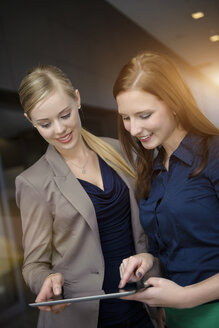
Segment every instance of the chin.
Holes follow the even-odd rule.
[[[148,150],[154,149],[158,146],[156,145],[147,145],[142,143],[143,148],[144,148]]]

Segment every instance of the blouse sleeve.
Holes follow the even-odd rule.
[[[53,218],[47,202],[45,200],[42,193],[36,190],[34,186],[22,176],[16,177],[16,200],[17,204],[20,209],[22,225],[23,237],[24,258],[23,271],[24,280],[34,293],[38,294],[45,279],[48,275],[52,273],[51,267],[52,245],[52,234]]]

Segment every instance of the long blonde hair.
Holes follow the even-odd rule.
[[[57,87],[61,87],[65,93],[74,99],[76,99],[76,95],[75,90],[70,80],[64,73],[61,69],[51,65],[40,65],[33,68],[24,78],[21,83],[18,91],[20,99],[20,102],[23,108],[25,113],[30,117],[30,113],[33,108],[41,101],[50,95]],[[84,140],[90,148],[94,151],[114,169],[118,169],[127,174],[134,177],[133,171],[127,163],[122,157],[111,145],[82,128],[81,133]]]
[[[163,101],[176,116],[177,122],[187,131],[203,137],[202,148],[202,160],[200,166],[192,174],[193,176],[198,174],[206,165],[208,157],[208,146],[207,141],[211,136],[219,134],[219,129],[208,120],[200,110],[188,86],[178,71],[174,63],[166,56],[153,52],[143,52],[132,58],[121,70],[114,84],[113,92],[115,99],[119,93],[131,90],[137,90],[144,91],[156,96],[159,99]],[[136,171],[136,186],[139,198],[147,198],[150,190],[153,164],[154,158],[154,150],[148,150],[144,148],[138,140],[130,135],[125,129],[121,116],[118,119],[119,137],[125,151],[129,160],[132,164]],[[137,156],[133,157],[133,151]]]

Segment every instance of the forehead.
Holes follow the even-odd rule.
[[[55,116],[65,109],[66,108],[70,107],[74,103],[74,99],[68,95],[61,89],[57,89],[59,90],[56,90],[50,94],[44,99],[36,104],[36,105],[31,111],[31,117],[32,119],[36,119],[49,118]]]
[[[145,91],[137,90],[128,90],[130,91],[121,92],[116,98],[118,106],[118,109],[121,113],[136,109],[138,111],[147,109],[152,107],[159,101],[157,97],[152,94]]]

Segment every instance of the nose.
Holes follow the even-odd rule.
[[[130,123],[130,131],[129,131],[132,136],[134,136],[139,135],[142,129],[138,121],[136,120],[131,120]]]
[[[54,122],[54,130],[56,134],[60,134],[61,135],[65,130],[65,126],[58,120]]]

